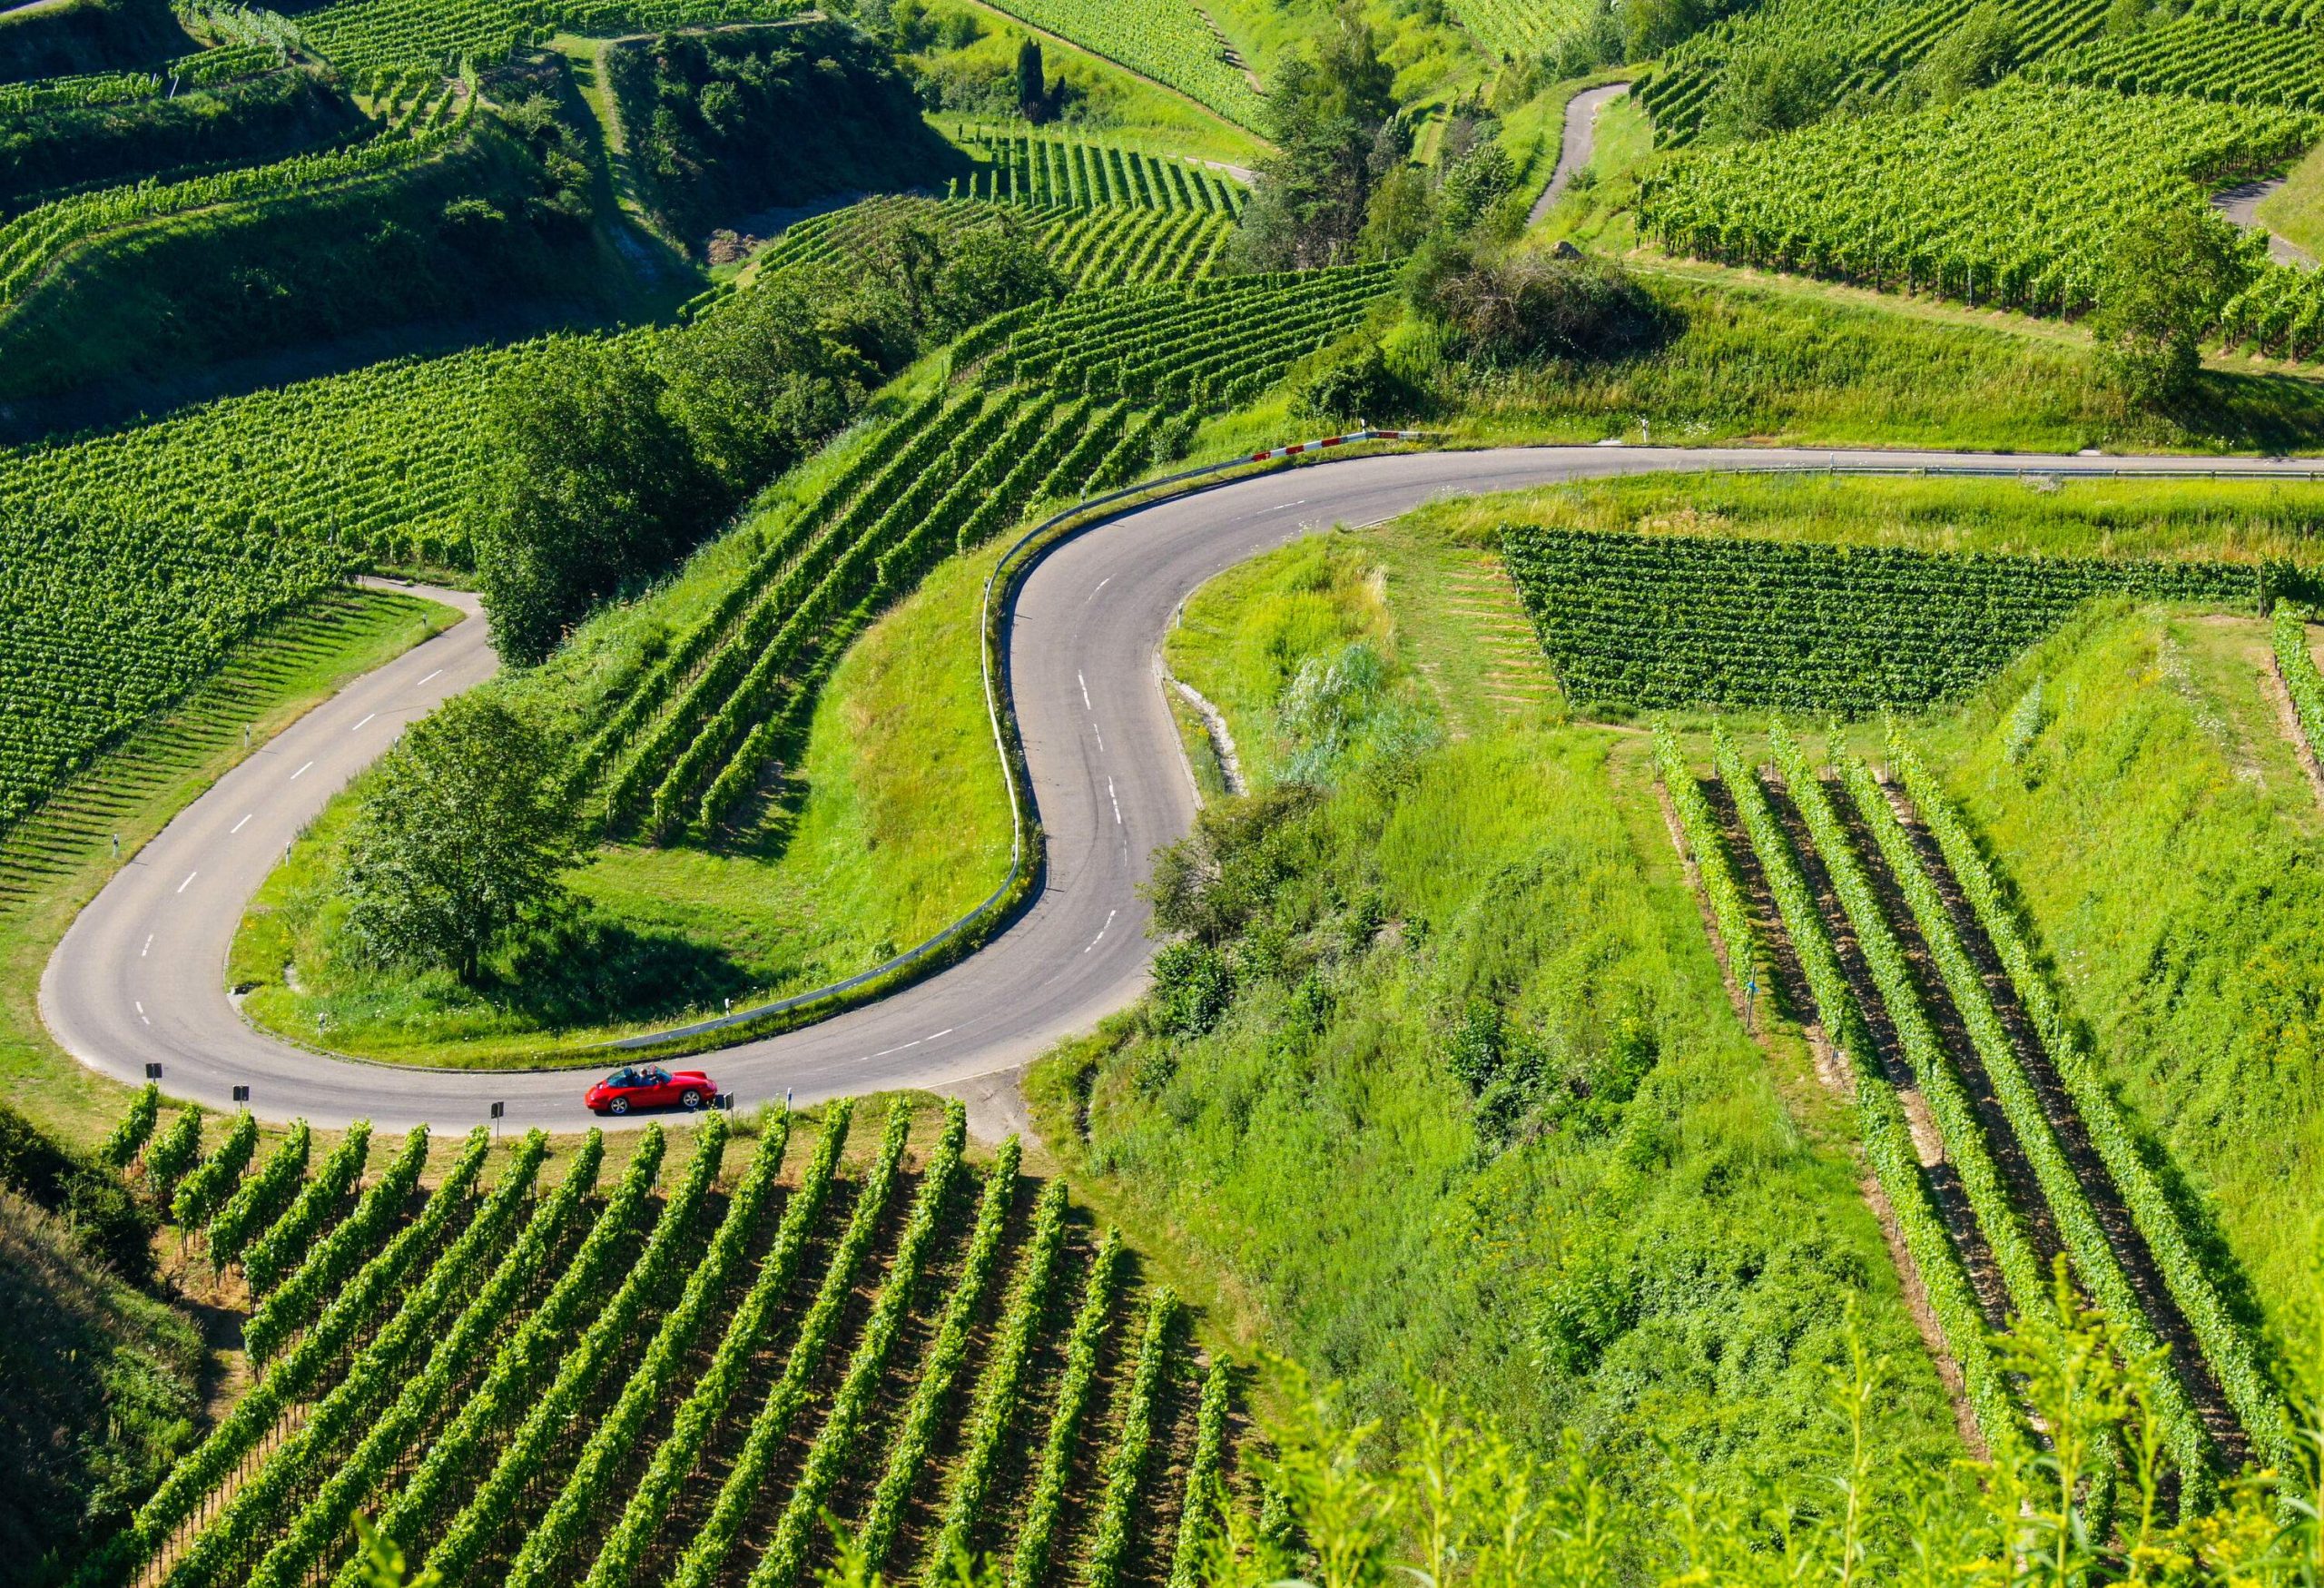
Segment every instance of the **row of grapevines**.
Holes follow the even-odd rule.
[[[1133,1529],[1133,1517],[1150,1461],[1157,1400],[1170,1370],[1172,1336],[1180,1315],[1177,1300],[1168,1289],[1157,1287],[1150,1296],[1119,1437],[1107,1465],[1107,1485],[1084,1574],[1089,1588],[1119,1588]]]
[[[2108,16],[2108,0],[1893,0],[1869,5],[1857,0],[1771,0],[1738,10],[1669,49],[1635,91],[1654,119],[1658,143],[1682,145],[1697,135],[1733,61],[1773,52],[1834,62],[1840,70],[1835,97],[1870,108],[1885,108],[1905,75],[1978,10],[1987,10],[2008,29],[2014,62],[2033,63],[2074,46],[2100,33]]]
[[[1721,843],[1717,842],[1718,826],[1700,787],[1689,768],[1677,738],[1667,725],[1657,724],[1653,731],[1653,752],[1659,776],[1670,800],[1726,952],[1728,970],[1738,981],[1755,978],[1760,957],[1745,898]]]
[[[667,1145],[659,1125],[649,1125],[633,1153],[628,1169],[581,1247],[542,1303],[499,1348],[483,1379],[403,1486],[378,1514],[378,1529],[419,1556],[445,1511],[466,1501],[469,1485],[481,1478],[490,1443],[502,1430],[531,1410],[561,1367],[567,1338],[610,1287],[616,1301],[628,1287],[625,1268],[635,1253]],[[364,1578],[359,1558],[345,1561],[333,1581],[333,1588],[350,1588]]]
[[[1672,250],[1709,258],[2052,313],[2075,313],[2093,304],[2115,237],[2129,218],[2169,207],[2201,208],[2207,197],[2199,185],[2275,167],[2316,139],[2319,123],[2306,113],[2177,97],[2142,97],[2011,81],[1950,104],[1907,115],[1837,118],[1768,140],[1688,153],[1659,168],[1640,188],[1640,230]]]
[[[939,1230],[940,1216],[960,1169],[966,1136],[965,1109],[957,1100],[950,1100],[939,1144],[924,1168],[921,1189],[888,1272],[849,1366],[778,1522],[773,1537],[749,1578],[750,1588],[791,1588],[801,1580],[823,1507],[847,1465],[860,1456],[857,1443],[876,1404],[891,1352],[907,1318]]]
[[[2264,1464],[2286,1470],[2292,1457],[2288,1418],[2278,1388],[2261,1366],[2258,1348],[2225,1304],[2175,1206],[2148,1163],[2077,1029],[2066,1016],[2013,903],[1955,805],[1911,745],[1892,726],[1889,761],[2009,978],[2089,1139],[2116,1186],[2213,1372]],[[2324,684],[2311,691],[2319,706],[2324,706]]]
[[[300,16],[299,28],[310,47],[341,70],[350,73],[417,62],[445,64],[465,59],[481,65],[496,64],[517,48],[565,33],[603,36],[661,31],[678,27],[782,20],[802,9],[793,0],[338,0]]]
[[[2160,1355],[2161,1343],[2098,1218],[2088,1189],[2075,1174],[1976,966],[1953,925],[1949,912],[1879,785],[1863,761],[1836,746],[1833,760],[1861,821],[1895,879],[2021,1150],[2029,1164],[2083,1286],[2115,1322],[2134,1355]],[[2153,1408],[2180,1470],[2192,1480],[2215,1466],[2209,1440],[2198,1421],[2178,1373],[2165,1370],[2155,1379]]]
[[[300,1119],[257,1171],[241,1182],[209,1221],[206,1231],[209,1258],[214,1268],[237,1260],[245,1246],[286,1210],[300,1188],[310,1162],[310,1131],[306,1120]]]
[[[854,447],[854,456],[817,493],[804,499],[788,498],[772,512],[785,515],[741,574],[629,690],[611,717],[581,748],[571,778],[576,794],[593,785],[671,695],[715,656],[728,667],[739,666],[741,654],[763,645],[779,618],[779,607],[759,616],[766,596],[840,510],[866,490],[891,496],[917,467],[905,459],[933,457],[929,428],[943,409],[946,393],[940,387],[889,421],[846,443]],[[613,809],[626,809],[646,792],[643,774],[616,782],[607,802]],[[724,661],[728,632],[739,622],[746,623],[734,662]]]
[[[162,98],[178,87],[209,87],[273,70],[283,64],[283,53],[273,46],[244,44],[201,51],[172,60],[151,72],[113,72],[54,76],[0,85],[0,116],[29,115],[51,110],[90,108]]]
[[[2324,110],[2324,64],[2310,30],[2187,15],[2157,22],[2131,33],[2109,35],[2028,68],[2026,74],[2035,81],[2091,85],[2129,94],[2172,94],[2309,110]]]
[[[2320,674],[2309,645],[2307,623],[2303,616],[2287,604],[2279,606],[2272,619],[2272,647],[2276,663],[2312,754],[2324,755],[2324,674]]]
[[[888,1453],[883,1471],[854,1543],[875,1570],[892,1546],[912,1486],[931,1464],[938,1423],[968,1356],[976,1321],[1000,1272],[1000,1244],[1017,1185],[1022,1149],[1015,1135],[1003,1141],[990,1172],[962,1271],[954,1287]]]
[[[1716,769],[1732,798],[1742,828],[1758,862],[1828,1040],[1854,1060],[1854,1096],[1865,1149],[1963,1379],[1965,1394],[1989,1444],[2024,1441],[2027,1425],[1993,1347],[1991,1329],[2002,1320],[1985,1317],[1915,1154],[1908,1124],[1894,1090],[1886,1080],[1863,1013],[1856,1002],[1813,891],[1754,771],[1721,728],[1714,730]],[[1709,830],[1689,835],[1697,845],[1716,845],[1718,834]]]
[[[662,1525],[748,1372],[753,1354],[766,1342],[780,1309],[803,1262],[808,1245],[829,1198],[852,1119],[852,1104],[842,1102],[827,1113],[821,1139],[799,1188],[787,1202],[775,1240],[742,1304],[736,1309],[712,1361],[676,1415],[645,1477],[630,1492],[617,1522],[589,1569],[584,1588],[631,1588],[656,1530]]]
[[[753,1417],[742,1449],[727,1474],[709,1515],[687,1547],[670,1580],[670,1588],[707,1588],[720,1580],[749,1513],[767,1482],[771,1469],[807,1398],[896,1188],[910,1126],[910,1108],[901,1100],[891,1110],[879,1155],[861,1189],[849,1222],[785,1360],[783,1375]]]
[[[1224,1357],[1216,1357],[1206,1375],[1197,1412],[1194,1450],[1186,1485],[1178,1531],[1175,1541],[1167,1588],[1197,1588],[1205,1571],[1206,1553],[1226,1504],[1222,1475],[1232,1393],[1232,1369]]]
[[[533,1404],[486,1481],[476,1487],[441,1540],[425,1558],[424,1569],[439,1573],[447,1581],[462,1582],[476,1569],[484,1553],[515,1520],[522,1496],[539,1478],[559,1441],[571,1430],[587,1399],[630,1349],[630,1336],[650,1300],[691,1257],[696,1238],[694,1228],[712,1192],[728,1137],[724,1115],[713,1114],[699,1131],[696,1153],[678,1192],[668,1200],[645,1249],[573,1350],[559,1363],[554,1378]]]
[[[1265,101],[1247,75],[1229,61],[1226,46],[1191,0],[1008,0],[1000,9],[1182,93],[1236,123],[1256,128],[1262,123]]]
[[[369,1120],[356,1120],[286,1212],[241,1255],[244,1276],[253,1297],[263,1297],[281,1277],[307,1257],[336,1219],[359,1182],[369,1152],[370,1131]]]
[[[958,141],[977,145],[988,172],[1005,174],[1009,199],[1019,203],[1133,206],[1166,210],[1195,209],[1231,215],[1239,212],[1245,190],[1216,169],[1177,156],[1159,157],[1140,149],[1017,126],[961,126],[955,129]]]
[[[2234,294],[2221,311],[2219,332],[2227,348],[2248,347],[2289,359],[2312,359],[2324,345],[2324,272],[2270,262],[2259,267],[2247,285]]]
[[[1019,1527],[1007,1581],[1008,1588],[1037,1588],[1046,1576],[1084,1418],[1088,1415],[1096,1386],[1099,1355],[1111,1319],[1115,1287],[1124,1256],[1118,1232],[1108,1228],[1096,1251],[1086,1283],[1083,1300],[1066,1345],[1066,1357],[1043,1448],[1041,1464]]]
[[[539,1279],[597,1179],[604,1154],[603,1133],[594,1129],[586,1136],[556,1191],[540,1202],[524,1231],[451,1327],[434,1342],[421,1371],[402,1384],[392,1404],[264,1554],[244,1588],[296,1588],[348,1534],[350,1520],[397,1467],[441,1414],[458,1381],[474,1370],[491,1339],[518,1309],[521,1297]]]
[[[169,1208],[177,1183],[199,1159],[202,1115],[198,1106],[189,1103],[149,1147],[145,1155],[146,1188],[159,1208]]]
[[[676,1384],[697,1341],[747,1261],[762,1219],[777,1200],[779,1171],[787,1145],[791,1117],[787,1111],[777,1116],[703,1257],[690,1272],[677,1302],[665,1314],[654,1337],[629,1367],[613,1408],[600,1416],[546,1514],[528,1530],[505,1579],[507,1588],[537,1588],[561,1574],[566,1559],[601,1519],[649,1417]]]
[[[0,225],[0,312],[15,305],[77,245],[102,233],[143,222],[230,203],[278,199],[363,182],[432,157],[466,131],[466,113],[452,123],[416,137],[383,136],[329,152],[304,153],[263,165],[235,168],[170,182],[143,182],[63,197],[35,207]]]
[[[172,1216],[178,1224],[188,1228],[205,1224],[232,1193],[255,1151],[258,1137],[257,1120],[246,1109],[239,1111],[223,1139],[176,1188],[170,1204]]]
[[[1512,524],[1500,536],[1504,558],[1561,685],[1574,699],[1654,708],[1744,705],[1864,715],[1887,706],[1925,706],[1966,694],[2097,594],[2250,607],[2260,596],[2260,569],[2225,563],[1930,553],[1902,547],[1584,531]]]
[[[388,1302],[416,1256],[443,1235],[451,1219],[468,1206],[468,1193],[481,1169],[490,1139],[480,1128],[424,1213],[375,1252],[291,1349],[267,1371],[197,1446],[182,1458],[106,1552],[92,1559],[84,1583],[116,1583],[151,1559],[167,1538],[275,1426],[283,1414],[310,1396],[320,1380]],[[425,1129],[413,1132],[425,1154]]]
[[[304,1423],[278,1446],[177,1559],[165,1579],[166,1588],[206,1588],[238,1570],[245,1573],[264,1542],[277,1535],[304,1509],[305,1489],[357,1429],[377,1417],[419,1366],[442,1320],[479,1281],[502,1239],[513,1230],[547,1152],[547,1136],[534,1129],[520,1142],[495,1192],[408,1292],[389,1320],[354,1358],[336,1385],[312,1406]]]
[[[353,1212],[304,1256],[296,1270],[257,1307],[244,1327],[245,1345],[253,1361],[265,1362],[294,1333],[310,1322],[339,1291],[349,1277],[369,1260],[403,1216],[417,1189],[430,1148],[428,1129],[421,1125],[413,1129],[403,1149],[379,1179],[366,1190]]]
[[[1975,1223],[1994,1262],[2014,1313],[2032,1317],[2044,1305],[2049,1285],[2024,1218],[1994,1160],[1986,1136],[1928,1018],[1902,949],[1881,911],[1871,883],[1852,849],[1825,788],[1795,741],[1779,725],[1770,728],[1770,749],[1821,860],[1905,1062],[1930,1108]],[[1860,1050],[1860,1061],[1870,1061],[1871,1050]]]
[[[969,1559],[974,1544],[973,1530],[985,1515],[990,1488],[1022,1401],[1024,1382],[1031,1366],[1060,1264],[1068,1206],[1064,1181],[1051,1181],[1043,1190],[1025,1258],[998,1330],[990,1365],[982,1377],[950,1495],[920,1579],[930,1585],[950,1580],[957,1563]],[[867,1563],[876,1564],[881,1557],[867,1552]]]
[[[126,1169],[143,1151],[153,1133],[159,1118],[160,1098],[158,1084],[149,1081],[133,1096],[130,1106],[99,1150],[100,1160],[117,1169]]]

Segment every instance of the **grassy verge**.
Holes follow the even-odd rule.
[[[2257,217],[2274,232],[2312,254],[2324,254],[2324,145],[2311,152],[2288,173],[2284,185],[2257,206]]]
[[[2054,451],[2309,452],[2324,431],[2324,382],[2234,369],[2207,370],[2196,398],[2167,414],[2126,409],[2094,380],[2087,344],[2016,325],[1964,323],[1900,301],[1797,290],[1799,284],[1648,264],[1641,272],[1673,329],[1660,346],[1647,353],[1599,361],[1555,360],[1521,370],[1485,375],[1439,362],[1426,328],[1406,320],[1384,339],[1393,360],[1422,373],[1420,419],[1461,443],[1639,439],[1643,422],[1655,441],[1699,445],[1720,440]]]
[[[1227,838],[1230,922],[1214,943],[1233,991],[1206,1032],[1151,1005],[1037,1066],[1030,1086],[1046,1135],[1086,1196],[1198,1269],[1223,1332],[1291,1353],[1318,1375],[1345,1378],[1359,1415],[1397,1411],[1419,1382],[1457,1383],[1537,1446],[1573,1425],[1622,1482],[1663,1461],[1650,1431],[1718,1471],[1753,1463],[1795,1473],[1813,1466],[1825,1363],[1838,1359],[1846,1308],[1904,1371],[1875,1435],[1898,1460],[1935,1461],[1955,1447],[1950,1414],[1856,1187],[1847,1127],[1787,1048],[1772,1068],[1736,1021],[1657,807],[1644,747],[1628,735],[1554,724],[1536,706],[1444,713],[1435,680],[1516,609],[1458,538],[1403,524],[1305,541],[1234,571],[1190,600],[1171,665],[1226,711],[1247,762],[1302,760],[1324,790],[1240,845]],[[1382,670],[1328,725],[1289,705],[1284,681],[1344,659],[1352,642],[1377,651]]]
[[[2315,1209],[2324,1197],[2324,1110],[2309,1080],[2321,1059],[2312,991],[2324,970],[2324,821],[2268,692],[2265,622],[2103,609],[2027,656],[1955,716],[1925,730],[1941,774],[2015,888],[2053,962],[2071,1016],[2085,1022],[2099,1062],[2198,1228],[2214,1232],[2211,1269],[2272,1322],[2311,1261]]]
[[[1012,89],[1004,102],[930,111],[927,121],[941,133],[967,121],[990,120],[995,113],[1014,113],[1013,83],[1018,49],[1027,36],[1039,37],[1048,79],[1065,85],[1068,120],[1048,130],[1152,144],[1166,151],[1249,167],[1265,152],[1256,136],[1197,104],[1056,37],[1039,34],[1001,12],[960,0],[936,0],[926,11],[934,37],[906,58],[921,72],[948,85],[949,98],[967,99],[985,84],[1009,83]]]
[[[0,1071],[12,1100],[51,1131],[80,1146],[91,1146],[110,1130],[129,1093],[82,1067],[55,1047],[37,1015],[37,989],[43,967],[73,918],[116,869],[111,841],[118,833],[124,863],[177,812],[244,756],[243,727],[256,748],[350,679],[382,664],[458,618],[451,609],[402,596],[358,589],[320,600],[242,647],[225,669],[61,790],[48,804],[0,843]]]

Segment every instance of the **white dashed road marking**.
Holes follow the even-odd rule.
[[[297,771],[292,774],[290,780],[294,781],[315,764],[310,760],[300,767]]]
[[[150,932],[141,949],[141,958],[148,955],[153,940],[154,935]]]
[[[1085,676],[1078,671],[1077,676],[1084,700],[1086,709],[1094,710],[1087,686]]]
[[[1098,932],[1084,949],[1082,952],[1086,954],[1095,948],[1104,936],[1117,915],[1118,910],[1109,910],[1107,919]]]
[[[182,894],[195,878],[198,874],[198,870],[190,873],[188,876],[175,892]]]
[[[443,669],[439,667],[425,676],[415,684],[414,688],[423,686],[441,673]]]
[[[1113,809],[1118,826],[1124,824],[1118,799],[1115,791],[1113,781],[1109,776],[1108,780],[1108,794]]]
[[[352,727],[350,732],[359,731],[379,715],[374,712],[368,715]]]
[[[230,829],[230,834],[238,833],[248,822],[252,819],[253,814],[247,814]]]

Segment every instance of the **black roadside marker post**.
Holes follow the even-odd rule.
[[[251,1087],[246,1084],[236,1084],[231,1087],[231,1101],[237,1104],[248,1104],[251,1097]]]
[[[505,1113],[505,1101],[496,1100],[489,1103],[489,1116],[493,1123],[495,1140],[498,1139],[499,1126]]]
[[[162,1075],[162,1067],[161,1063],[153,1061],[147,1061],[144,1066],[145,1078],[149,1080],[157,1081],[161,1080]]]

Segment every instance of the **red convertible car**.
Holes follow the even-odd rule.
[[[711,1105],[718,1091],[714,1082],[701,1071],[684,1070],[674,1074],[659,1067],[624,1068],[589,1089],[584,1100],[587,1107],[600,1114],[624,1115],[635,1109],[677,1106],[693,1111]]]

